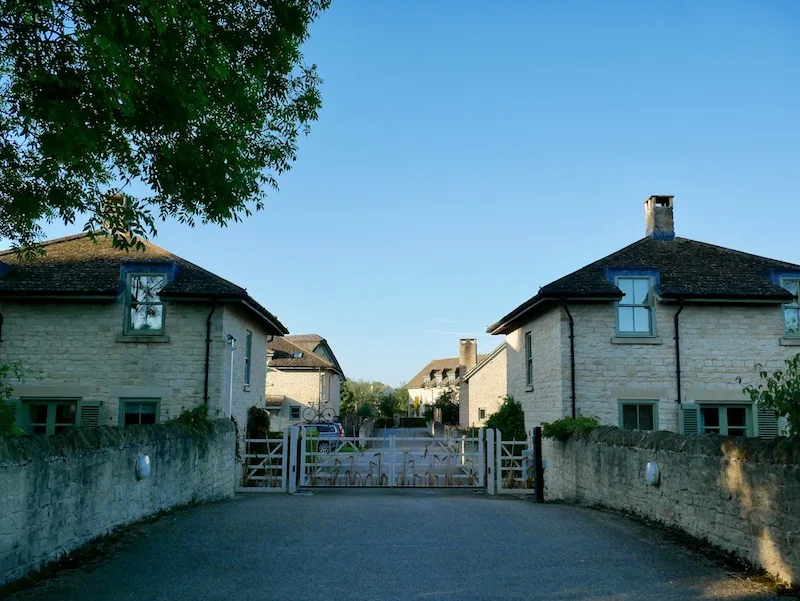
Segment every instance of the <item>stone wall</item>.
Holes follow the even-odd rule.
[[[38,436],[0,439],[0,586],[44,566],[99,536],[167,509],[193,502],[211,501],[233,496],[235,481],[235,434],[231,420],[214,421],[207,450],[203,452],[197,441],[173,425],[137,426],[124,429],[105,427],[74,430],[51,437]],[[147,454],[152,462],[150,479],[137,480],[134,468],[137,456]]]
[[[525,415],[526,428],[531,428],[545,421],[552,421],[568,414],[569,407],[565,400],[569,394],[569,361],[568,334],[562,316],[561,307],[550,310],[531,321],[521,328],[506,336],[507,348],[507,378],[508,394],[522,405]],[[533,349],[533,386],[526,386],[526,366],[524,335],[527,331],[532,333]]]
[[[587,435],[575,436],[566,443],[544,440],[543,456],[547,463],[545,473],[546,498],[590,505],[600,505],[629,512],[682,530],[746,561],[792,584],[800,584],[800,441],[737,439],[710,435],[686,436],[665,432],[649,433],[602,427]],[[648,461],[658,462],[662,478],[658,486],[648,486],[645,481],[645,467]]]

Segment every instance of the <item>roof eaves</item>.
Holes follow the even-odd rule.
[[[566,292],[543,295],[536,295],[512,311],[497,322],[487,327],[486,332],[493,335],[510,333],[517,329],[517,325],[525,315],[529,313],[534,309],[548,302],[562,302],[571,300],[592,301],[616,301],[623,297],[620,290],[617,294],[599,295],[595,293]]]

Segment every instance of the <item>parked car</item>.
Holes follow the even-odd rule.
[[[339,423],[307,423],[302,425],[307,433],[316,433],[319,440],[316,451],[326,453],[331,451],[331,441],[339,438],[343,436],[343,426]]]

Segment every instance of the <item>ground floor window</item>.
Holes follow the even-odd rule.
[[[657,401],[632,401],[622,400],[620,403],[620,427],[632,430],[658,430],[658,420]]]
[[[154,424],[158,422],[160,399],[120,399],[120,425],[122,426]]]
[[[479,420],[485,420],[487,416],[487,412],[485,408],[479,408],[478,411],[479,416]]]
[[[50,399],[44,400],[32,399],[23,401],[27,414],[27,431],[31,434],[53,435],[75,426],[77,417],[77,400],[63,399]]]
[[[752,417],[752,407],[748,405],[733,405],[701,404],[700,409],[700,425],[699,432],[704,433],[712,433],[731,436],[753,436]]]
[[[298,406],[291,406],[290,409],[290,418],[294,420],[299,419],[300,419],[300,407]]]

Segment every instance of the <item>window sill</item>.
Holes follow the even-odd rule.
[[[661,345],[663,340],[659,337],[640,337],[633,336],[629,337],[611,337],[611,344],[648,345]]]
[[[784,337],[780,339],[780,346],[800,346],[800,337],[797,338],[791,337],[792,338]]]
[[[116,336],[116,342],[121,343],[169,343],[170,339],[168,335],[131,335],[121,334]]]
[[[527,385],[525,389],[526,392],[533,392],[534,388],[532,385]]]

